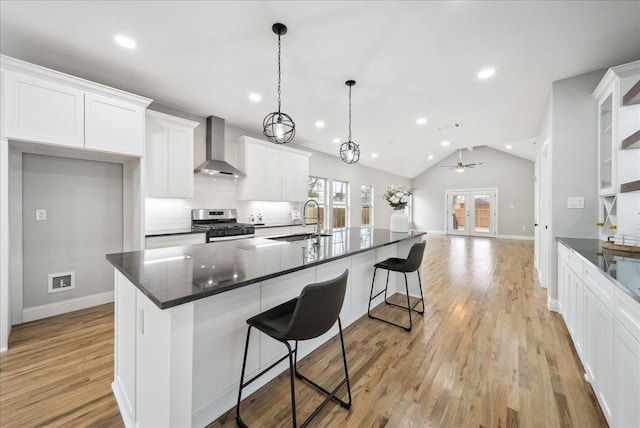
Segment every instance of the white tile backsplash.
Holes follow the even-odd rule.
[[[270,224],[285,224],[290,222],[290,212],[292,208],[301,208],[301,204],[288,202],[250,201],[237,201],[236,180],[232,179],[214,179],[196,175],[194,182],[194,198],[190,199],[160,198],[145,198],[145,232],[168,231],[189,228],[191,224],[191,210],[203,208],[234,208],[238,210],[238,222],[249,222],[249,217],[252,213],[257,220],[258,213],[262,214],[263,223]]]

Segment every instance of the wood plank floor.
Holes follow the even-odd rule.
[[[330,403],[311,424],[317,427],[603,427],[606,423],[590,386],[584,381],[582,368],[560,316],[546,310],[546,292],[539,287],[533,274],[533,246],[531,242],[479,238],[429,236],[422,273],[427,313],[414,319],[414,330],[410,332],[364,317],[345,330],[354,405],[350,412]],[[9,351],[0,357],[0,427],[57,426],[123,426],[110,387],[113,359],[113,317],[111,305],[104,306],[17,326],[12,331]],[[282,375],[243,401],[243,417],[252,427],[291,426],[288,377]],[[341,358],[337,341],[332,340],[300,363],[301,372],[326,384],[334,384],[340,377]],[[301,383],[296,383],[299,420],[307,416],[322,399],[314,390]],[[233,409],[208,426],[217,428],[235,426]],[[388,317],[401,317],[401,313],[387,307],[380,309]]]

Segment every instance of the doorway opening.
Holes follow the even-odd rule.
[[[498,188],[487,188],[485,189],[471,189],[449,190],[445,191],[445,200],[446,214],[445,212],[447,234],[495,237],[497,228],[497,219],[498,213],[497,206]]]

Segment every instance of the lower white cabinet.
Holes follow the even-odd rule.
[[[585,294],[588,302],[586,312],[588,321],[586,334],[590,341],[589,349],[587,355],[593,378],[591,382],[603,412],[608,422],[613,426],[614,376],[614,319],[613,315],[591,290],[587,288]]]
[[[147,249],[164,248],[178,246],[201,244],[206,243],[206,235],[203,231],[202,233],[180,234],[170,235],[148,236],[145,240],[145,248]]]
[[[591,383],[602,410],[610,426],[623,428],[640,427],[640,303],[629,296],[617,286],[596,267],[573,251],[559,244],[558,249],[558,305],[583,365],[586,379]],[[582,270],[571,268],[582,266]]]

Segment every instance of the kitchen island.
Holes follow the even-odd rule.
[[[323,237],[292,242],[259,238],[114,254],[106,256],[115,269],[115,359],[113,390],[126,425],[143,427],[180,426],[205,426],[235,405],[248,318],[297,296],[305,285],[337,276],[348,268],[350,272],[341,318],[345,327],[366,313],[374,264],[389,257],[406,257],[411,246],[422,239],[423,232],[398,233],[372,228],[344,228],[326,232]],[[284,353],[282,345],[262,335],[255,335],[250,343],[247,376],[269,366]],[[337,333],[335,328],[318,339],[300,344],[300,357],[305,356]],[[252,384],[247,393],[255,391],[287,367],[283,362],[279,367]],[[419,295],[417,278],[409,283],[411,294]],[[376,291],[384,287],[385,275],[376,277]],[[389,279],[391,291],[395,289],[396,279],[393,273]],[[382,303],[382,295],[372,305]]]

